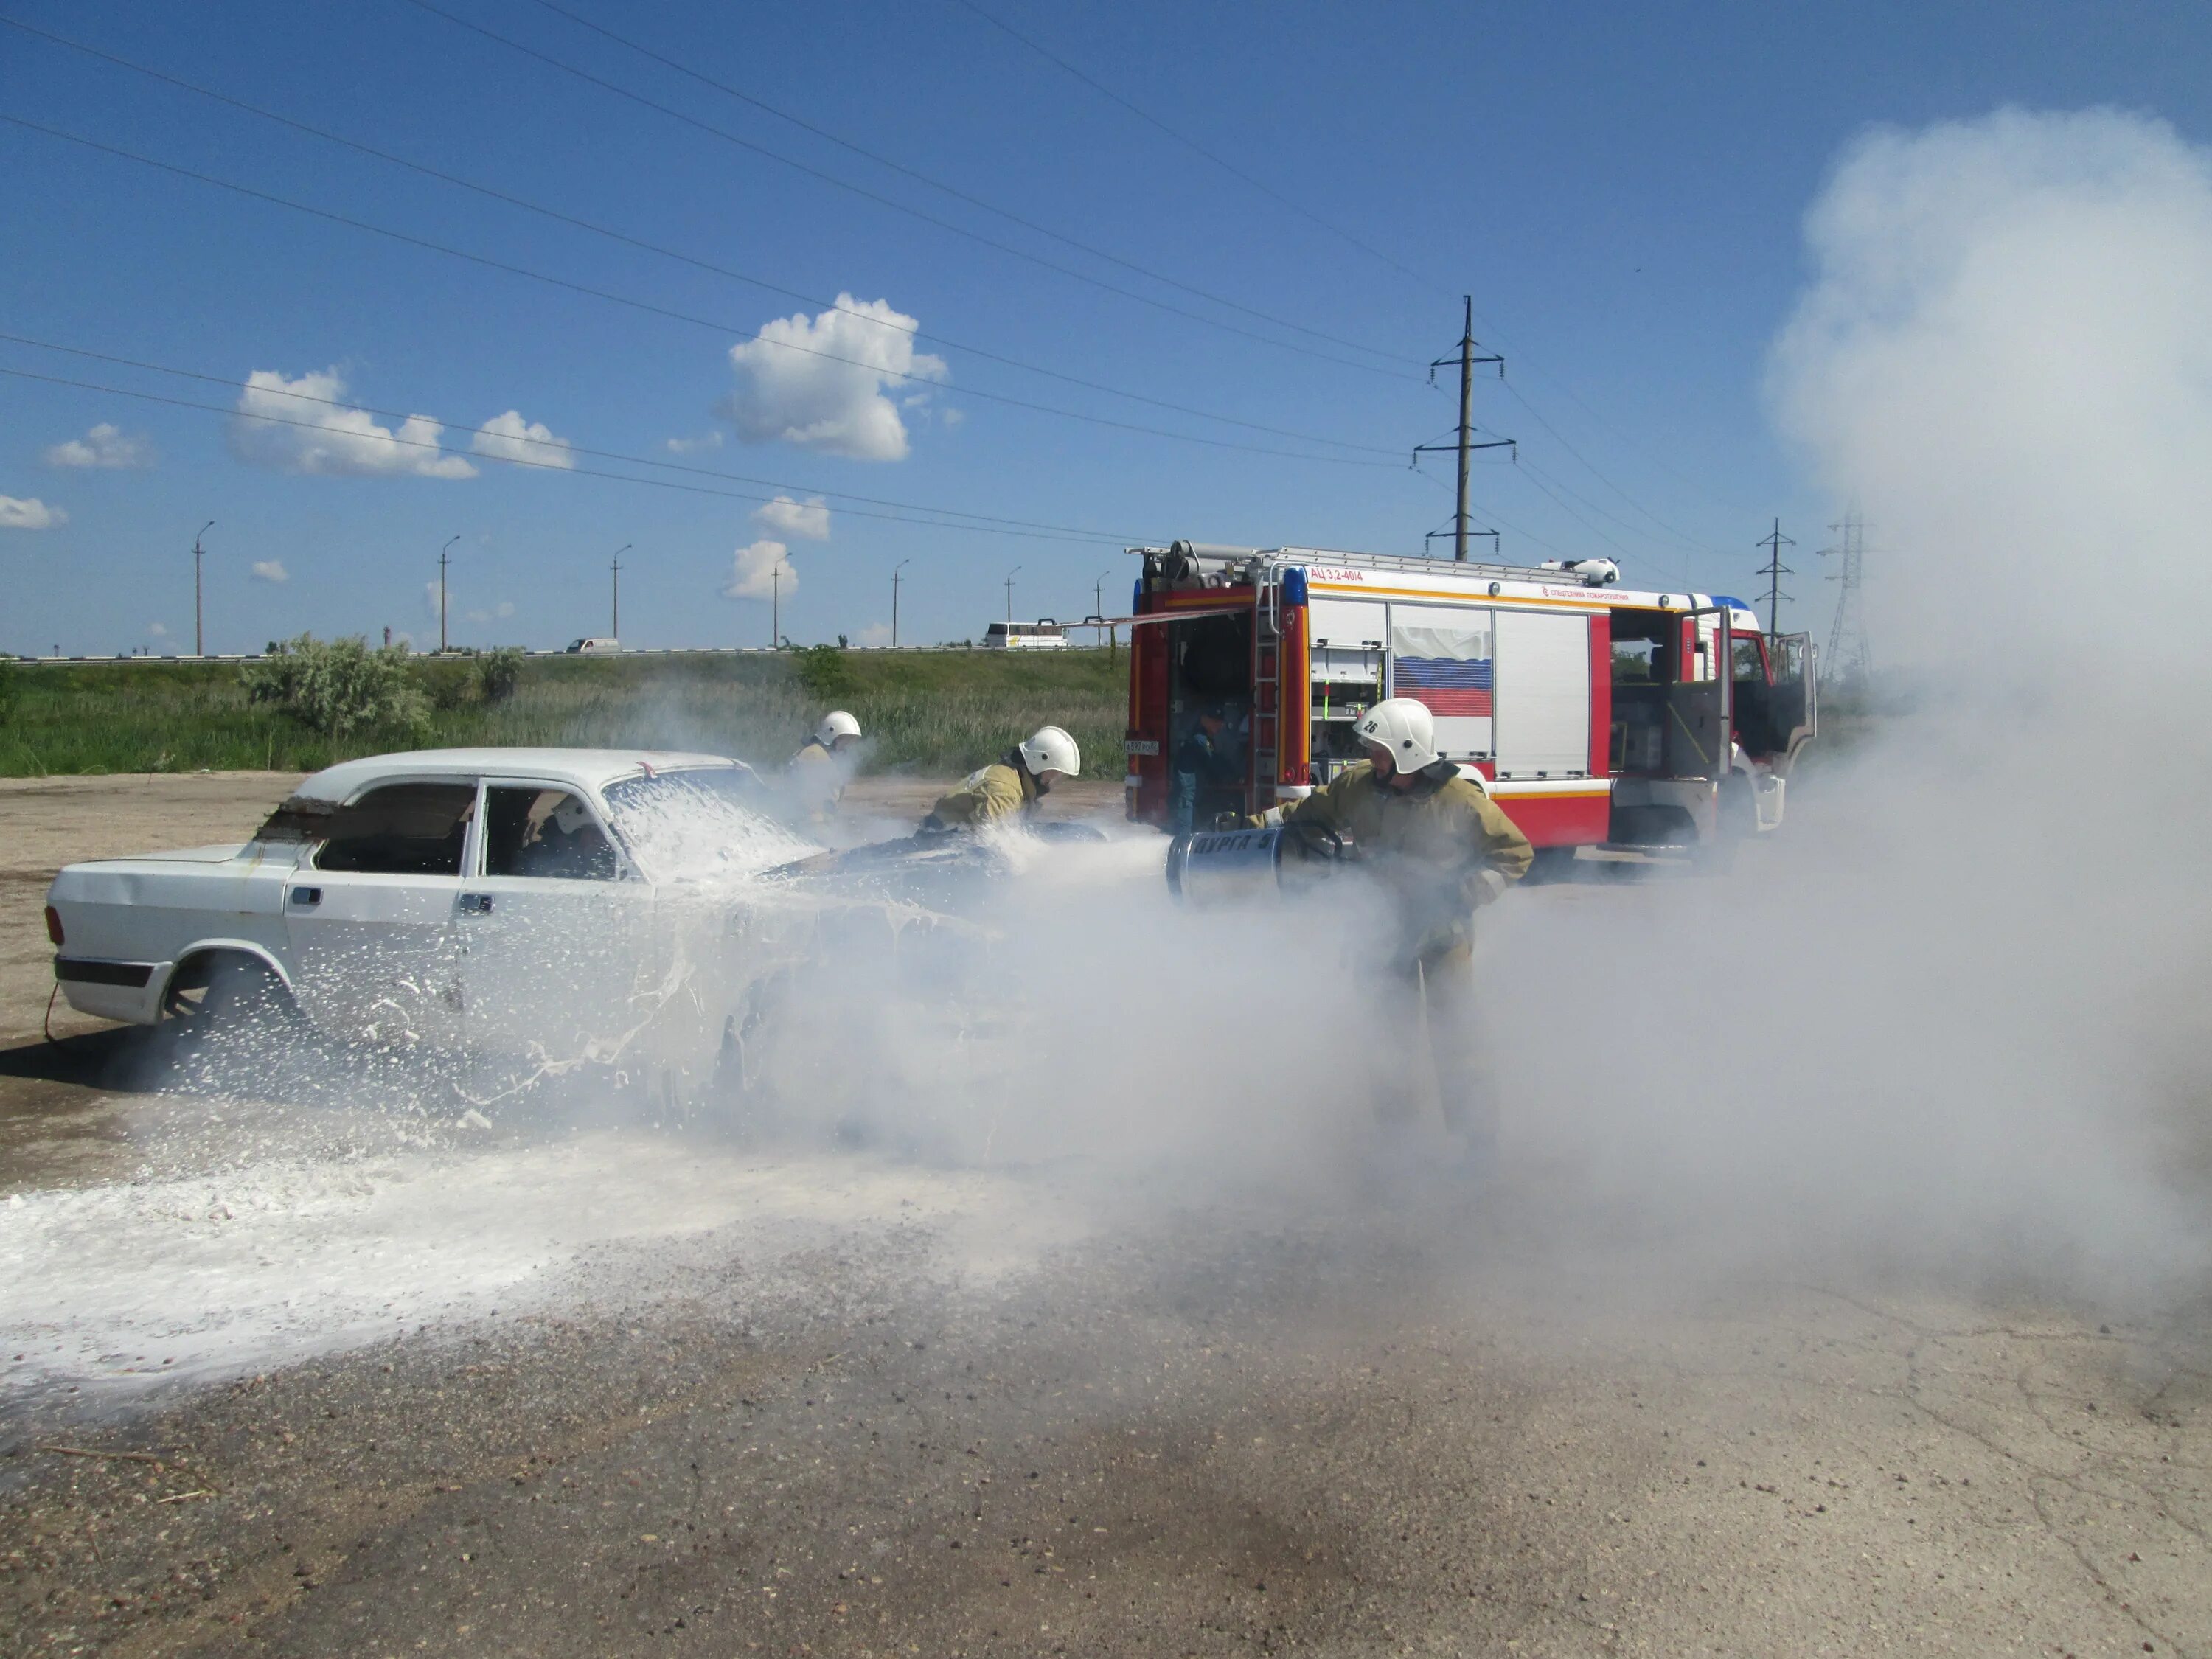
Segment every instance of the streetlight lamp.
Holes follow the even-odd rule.
[[[893,600],[891,623],[890,645],[893,649],[896,649],[898,635],[900,573],[905,563],[911,562],[910,558],[901,561],[894,568],[892,576]]]
[[[447,631],[447,569],[450,547],[462,538],[459,534],[448,540],[441,550],[439,561],[441,572],[440,580],[440,591],[441,654],[448,649]]]
[[[622,568],[619,561],[621,552],[629,550],[633,544],[626,544],[614,554],[611,564],[612,577],[612,612],[611,629],[612,637],[618,645],[620,639],[619,617],[619,574]]]
[[[204,656],[202,562],[204,556],[201,541],[207,528],[211,528],[215,521],[210,520],[197,535],[192,550],[195,564],[195,657]]]
[[[1006,599],[1006,620],[1007,624],[1010,639],[1012,621],[1012,601],[1011,596],[1014,576],[1023,567],[1017,566],[1008,573],[1005,580]]]

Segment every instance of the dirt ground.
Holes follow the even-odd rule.
[[[1644,1279],[1632,1258],[1565,1267],[1535,1253],[1548,1204],[1540,1174],[1484,1193],[1417,1183],[1405,1201],[1316,1213],[1153,1203],[1142,1226],[1067,1201],[1048,1174],[991,1178],[834,1158],[777,1164],[701,1152],[708,1188],[762,1178],[763,1201],[810,1206],[804,1231],[618,1225],[558,1304],[501,1304],[252,1371],[129,1392],[0,1386],[0,1652],[10,1654],[2212,1654],[2212,1328],[2194,1314],[2057,1306],[1892,1283]],[[0,783],[0,1318],[30,1297],[8,1206],[68,1187],[87,1204],[84,1250],[139,1196],[169,1205],[162,1136],[216,1111],[193,1091],[119,1092],[135,1039],[69,1017],[38,1036],[50,981],[39,902],[61,860],[242,836],[293,781],[265,775]],[[237,1139],[201,1143],[194,1173],[298,1155],[283,1120],[223,1103]],[[1530,906],[1612,903],[1633,891],[1571,886],[1522,895]],[[925,785],[865,787],[887,816],[927,805]],[[495,1149],[515,1164],[569,1153],[553,1138]],[[117,1376],[163,1356],[119,1352],[100,1362]]]

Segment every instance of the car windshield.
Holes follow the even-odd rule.
[[[605,796],[612,823],[646,874],[658,881],[715,878],[753,874],[820,851],[820,846],[790,831],[765,815],[766,788],[747,768],[727,767],[653,773],[623,780],[606,787]]]

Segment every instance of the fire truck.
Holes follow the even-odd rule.
[[[1545,858],[1571,857],[1575,848],[1685,848],[1717,856],[1782,822],[1786,778],[1817,726],[1816,659],[1809,635],[1765,636],[1745,603],[1722,594],[1623,590],[1609,562],[1530,567],[1295,548],[1258,549],[1179,543],[1128,550],[1144,561],[1133,602],[1126,780],[1128,817],[1176,832],[1206,829],[1218,812],[1251,813],[1303,797],[1363,757],[1353,722],[1379,699],[1410,696],[1434,712],[1440,750],[1481,783]]]

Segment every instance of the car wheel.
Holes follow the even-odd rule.
[[[177,971],[163,997],[162,1012],[165,1023],[174,1023],[180,1033],[199,1034],[249,1024],[289,1023],[295,1015],[290,996],[273,970],[257,958],[236,953],[222,953],[198,963],[189,963]]]

